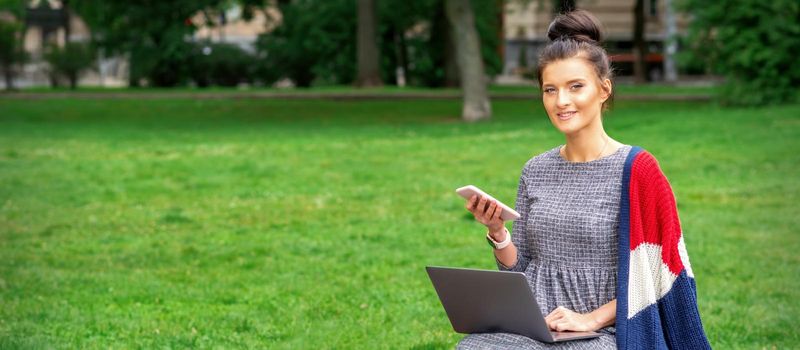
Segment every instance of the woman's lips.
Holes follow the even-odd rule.
[[[569,112],[565,112],[557,113],[558,118],[561,120],[567,120],[574,116],[577,112],[575,111],[571,111]]]

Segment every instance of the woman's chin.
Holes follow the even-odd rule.
[[[563,134],[569,135],[575,132],[577,128],[576,127],[571,121],[571,120],[564,121],[556,119],[555,121],[551,120],[556,129]]]

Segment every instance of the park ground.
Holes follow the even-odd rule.
[[[520,171],[527,158],[563,143],[563,137],[553,129],[534,95],[529,99],[497,100],[491,122],[468,124],[459,121],[460,100],[411,100],[222,99],[162,98],[158,99],[2,98],[0,106],[0,348],[289,348],[451,348],[463,336],[453,332],[424,270],[425,265],[496,268],[481,228],[468,214],[452,189],[470,183],[488,190],[502,201],[513,203]],[[784,349],[800,343],[795,321],[800,317],[800,204],[800,105],[727,110],[709,102],[619,101],[605,119],[608,134],[625,143],[642,146],[657,157],[675,192],[686,242],[698,287],[699,309],[712,346],[721,349]]]

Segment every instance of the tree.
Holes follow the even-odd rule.
[[[249,0],[232,1],[228,0],[181,0],[159,1],[97,0],[71,0],[72,7],[87,23],[93,32],[93,36],[100,46],[106,48],[110,51],[129,55],[130,66],[130,84],[138,87],[140,79],[145,78],[154,86],[173,86],[184,82],[188,79],[190,58],[193,44],[188,40],[194,33],[198,26],[191,19],[198,13],[220,12],[234,3],[243,4],[244,18],[251,18],[255,7],[265,1]]]
[[[682,8],[692,16],[686,43],[690,43],[691,56],[705,61],[714,73],[721,74],[725,77],[721,100],[724,104],[747,105],[759,105],[791,102],[799,99],[797,88],[800,84],[800,65],[796,64],[800,53],[800,3],[795,0],[777,0],[773,1],[745,0],[714,2],[699,0],[686,0]]]
[[[575,0],[552,0],[553,10],[555,15],[559,14],[566,13],[576,10],[576,5]]]
[[[352,0],[295,0],[278,4],[283,20],[274,31],[260,35],[256,45],[259,59],[257,63],[257,75],[268,85],[280,78],[289,78],[298,86],[337,84],[353,84],[357,77],[357,31],[358,21],[357,9]],[[453,67],[458,75],[454,45],[449,48],[448,42],[453,42],[441,28],[452,30],[445,14],[443,0],[382,0],[376,3],[378,15],[377,27],[379,58],[379,71],[384,84],[396,84],[402,75],[408,86],[442,87],[448,80],[447,67]],[[497,55],[496,17],[494,13],[496,7],[493,1],[478,1],[472,4],[475,12],[475,23],[480,39],[482,57],[486,71],[490,75],[500,71],[501,63]]]
[[[375,87],[383,85],[379,68],[379,53],[378,46],[376,42],[377,22],[377,17],[375,0],[358,0],[358,41],[357,45],[358,55],[358,75],[356,81],[356,85],[362,87]]]
[[[634,58],[634,81],[638,84],[645,83],[647,79],[645,60],[647,52],[647,45],[644,37],[645,19],[644,0],[636,0],[633,13],[634,19],[634,34],[633,38]]]
[[[460,81],[455,44],[454,31],[447,18],[444,1],[437,1],[434,5],[430,19],[431,23],[431,29],[430,42],[428,46],[436,66],[441,67],[442,73],[442,77],[435,80],[441,81],[441,85],[447,87],[460,87]]]
[[[21,26],[20,23],[0,20],[0,69],[2,69],[5,81],[6,90],[13,90],[13,82],[17,67],[26,61],[27,56],[24,51],[20,37]]]
[[[677,53],[678,46],[677,41],[677,26],[674,8],[671,0],[665,0],[665,23],[666,27],[664,51],[664,77],[666,82],[676,82],[678,78],[675,58]]]
[[[257,52],[260,59],[257,68],[259,77],[268,84],[282,78],[290,78],[297,87],[309,87],[315,82],[334,84],[350,84],[355,80],[356,68],[355,60],[356,56],[357,10],[350,0],[329,0],[323,1],[300,0],[278,4],[283,19],[281,24],[272,32],[260,35],[256,43]]]
[[[95,60],[95,56],[94,51],[88,43],[68,42],[63,47],[51,46],[44,55],[45,59],[50,65],[52,72],[57,76],[63,76],[68,79],[71,89],[76,89],[79,75],[84,71],[91,68]]]
[[[445,0],[446,11],[447,17],[453,29],[455,36],[456,51],[460,74],[463,100],[462,118],[467,121],[476,121],[491,118],[491,106],[487,91],[487,85],[479,39],[475,25],[474,14],[469,0]]]

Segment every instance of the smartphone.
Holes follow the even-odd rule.
[[[487,199],[496,201],[502,210],[500,218],[506,221],[514,220],[520,217],[520,214],[506,205],[486,193],[477,187],[472,185],[468,185],[463,187],[456,189],[456,193],[462,197],[468,200],[474,195],[478,195]]]

